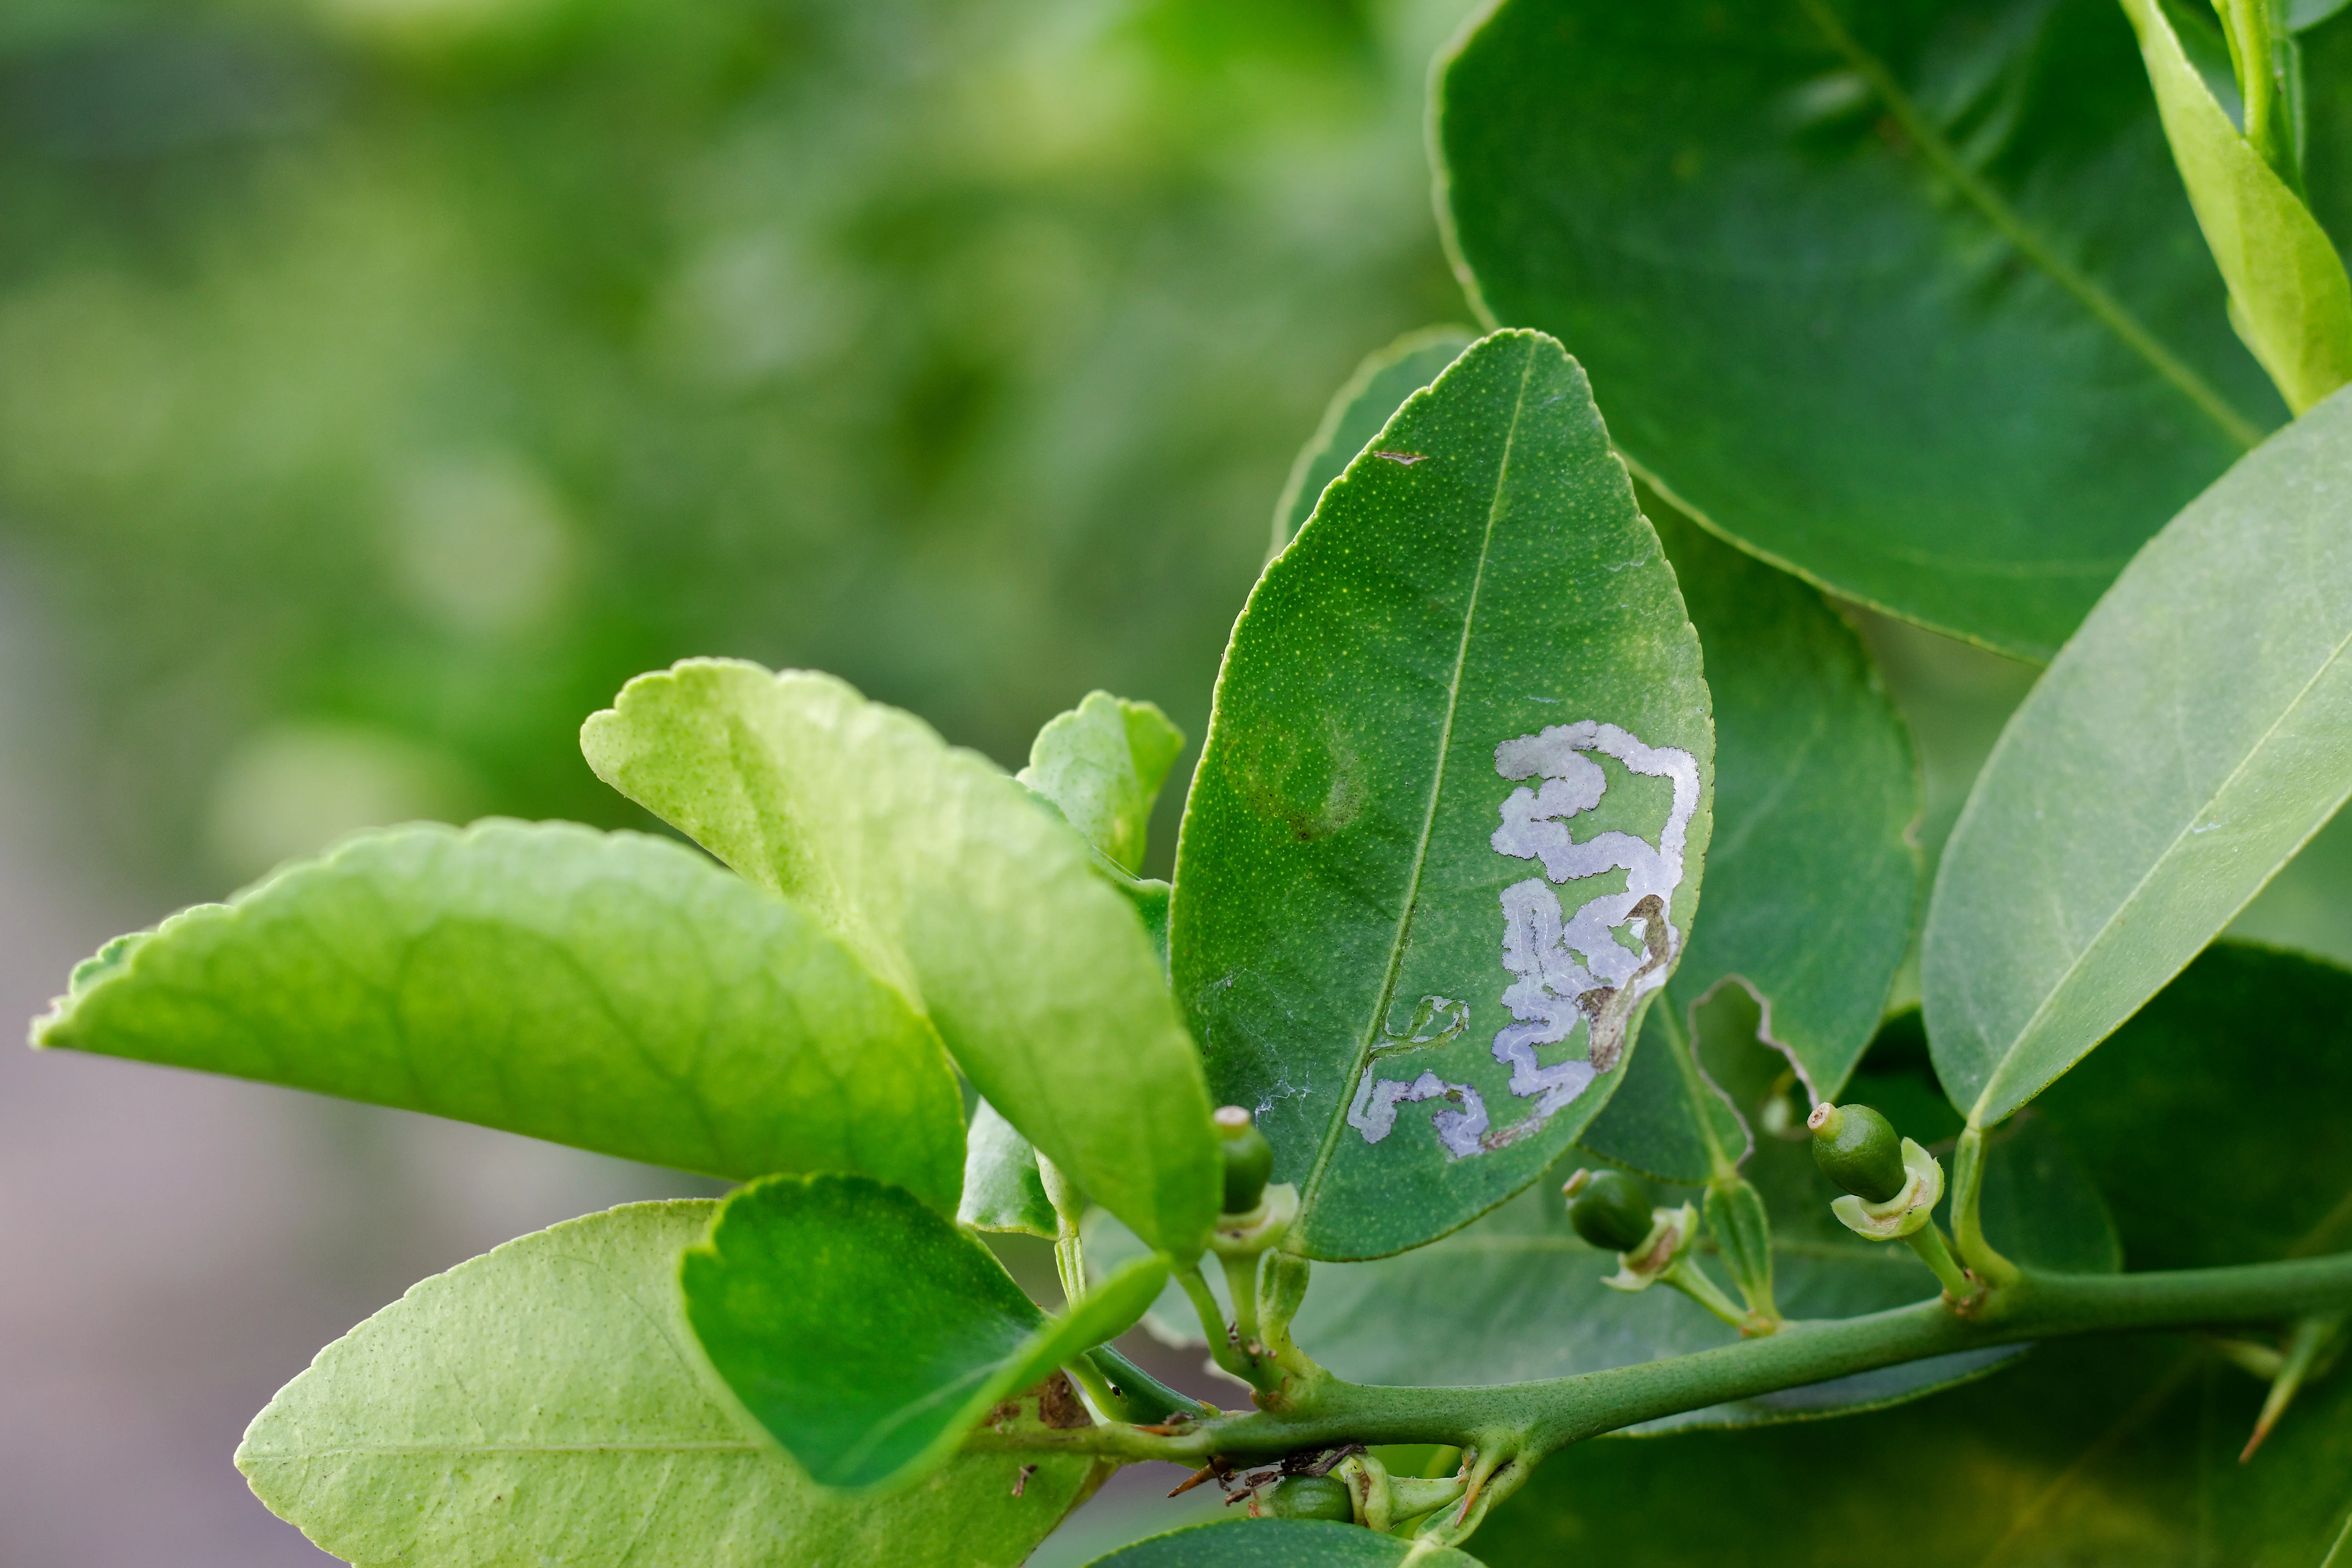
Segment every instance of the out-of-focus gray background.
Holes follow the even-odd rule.
[[[1013,766],[1037,724],[1097,684],[1159,701],[1197,738],[1223,637],[1255,574],[1288,459],[1356,359],[1404,329],[1465,316],[1438,247],[1420,136],[1424,69],[1465,0],[11,0],[0,12],[0,1014],[29,1019],[95,945],[369,823],[488,814],[637,821],[579,762],[575,727],[632,673],[698,652],[829,668]],[[466,1127],[152,1068],[0,1047],[0,1568],[268,1568],[328,1561],[251,1500],[228,1462],[242,1425],[318,1348],[423,1276],[554,1219],[687,1188],[679,1178]],[[1922,742],[1934,844],[2030,671],[1884,622],[1864,622]],[[2328,837],[2248,917],[2259,933],[2352,955],[2342,899],[2352,847]],[[1070,1563],[1135,1529],[1168,1477],[1130,1472],[1039,1560]]]

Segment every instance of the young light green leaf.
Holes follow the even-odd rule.
[[[1292,1331],[1300,1346],[1337,1374],[1361,1383],[1412,1386],[1493,1385],[1635,1364],[1735,1342],[1738,1335],[1689,1299],[1655,1289],[1633,1296],[1604,1285],[1617,1259],[1593,1248],[1570,1228],[1557,1179],[1549,1179],[1470,1226],[1402,1256],[1354,1264],[1318,1264]],[[1776,1293],[1784,1314],[1798,1321],[1853,1316],[1935,1299],[1940,1287],[1907,1248],[1865,1241],[1844,1230],[1829,1209],[1838,1192],[1818,1171],[1804,1142],[1765,1140],[1748,1172],[1770,1214]],[[2026,1122],[1989,1150],[1984,1211],[1988,1227],[2011,1255],[2042,1268],[2113,1272],[2121,1255],[2095,1189],[2047,1127]],[[1663,1418],[1636,1431],[1763,1425],[1881,1406],[1981,1374],[2015,1352],[1998,1349],[1932,1359]],[[1088,1227],[1089,1266],[1110,1269],[1143,1254],[1141,1245],[1099,1218]],[[1147,1323],[1156,1336],[1181,1345],[1201,1342],[1196,1319],[1171,1291],[1156,1303]],[[1696,1256],[1720,1284],[1725,1275],[1710,1237]],[[1696,1194],[1666,1188],[1657,1201],[1673,1205]]]
[[[979,1092],[1094,1198],[1178,1258],[1198,1254],[1214,1220],[1222,1174],[1198,1057],[1169,1000],[1162,965],[1131,902],[1090,868],[1087,846],[981,756],[950,747],[913,716],[865,700],[841,680],[805,671],[775,675],[740,661],[693,660],[634,681],[583,729],[583,750],[601,777],[676,825],[753,880],[805,905],[929,1017]]]
[[[2123,0],[2137,32],[2165,130],[2206,240],[2230,289],[2229,317],[2294,412],[2300,414],[2352,378],[2352,284],[2334,247],[2302,200],[2234,126],[2187,56],[2157,0]]]
[[[1146,848],[1150,815],[1170,768],[1182,750],[1185,737],[1154,704],[1118,698],[1097,689],[1074,709],[1049,721],[1033,742],[1029,764],[1015,778],[1051,801],[1088,841],[1130,875],[1140,868]]]
[[[2180,969],[2337,808],[2352,786],[2352,543],[2342,497],[2352,490],[2352,395],[2326,401],[2234,467],[2136,559],[2011,720],[1964,808],[1942,859],[1925,933],[1921,986],[1938,1071],[1955,1104],[1983,1126],[2010,1114],[2078,1060]]]
[[[841,1489],[903,1489],[946,1462],[969,1432],[1003,1401],[1055,1374],[1057,1367],[1133,1326],[1169,1277],[1164,1255],[1145,1256],[1107,1279],[1062,1318],[1045,1319],[981,1243],[901,1190],[859,1177],[774,1178],[742,1189],[724,1203],[705,1244],[688,1250],[680,1270],[688,1318],[709,1362],[744,1405],[819,1484]],[[1045,1399],[1046,1420],[1068,1426],[1090,1421],[1073,1394]]]
[[[1040,1456],[1024,1482],[1019,1453],[962,1455],[923,1486],[883,1503],[845,1498],[814,1484],[741,1415],[702,1363],[680,1313],[676,1280],[678,1253],[705,1234],[718,1205],[702,1201],[634,1205],[528,1236],[419,1284],[323,1352],[251,1424],[236,1461],[261,1500],[326,1551],[362,1568],[491,1568],[558,1562],[573,1568],[766,1568],[780,1562],[907,1564],[910,1568],[1014,1567],[1099,1480],[1084,1459]],[[1033,1400],[1013,1419],[1038,1421]]]
[[[1380,431],[1405,398],[1433,382],[1478,335],[1458,326],[1439,326],[1410,332],[1366,358],[1330,402],[1317,431],[1297,455],[1275,511],[1269,557],[1281,552],[1308,519],[1323,491]]]
[[[1826,0],[1673,0],[1614,8],[1512,0],[1482,10],[1439,69],[1435,134],[1450,243],[1491,321],[1543,327],[1575,348],[1629,462],[1712,530],[1844,595],[2007,651],[2048,658],[2140,543],[2281,416],[2274,392],[2224,325],[2223,297],[2163,148],[2125,23],[2111,6],[2026,0],[1940,0],[1898,7]]]
[[[1058,1235],[1057,1215],[1045,1192],[1033,1145],[982,1099],[973,1109],[969,1135],[959,1222],[982,1231],[1024,1233],[1049,1239]]]
[[[1473,1218],[1537,1177],[1612,1089],[1622,1047],[1687,936],[1708,836],[1712,739],[1697,643],[1654,534],[1640,515],[1580,370],[1551,338],[1517,331],[1484,339],[1403,407],[1320,500],[1314,519],[1261,578],[1233,635],[1183,827],[1171,931],[1171,969],[1222,1100],[1254,1108],[1277,1154],[1276,1179],[1299,1186],[1298,1237],[1317,1258],[1372,1257],[1422,1244]]]
[[[844,1170],[896,1181],[950,1213],[960,1192],[962,1137],[960,1090],[935,1033],[808,914],[665,839],[567,826],[488,821],[463,832],[428,825],[361,834],[318,860],[297,863],[222,905],[202,905],[111,945],[76,970],[69,993],[34,1028],[34,1043],[218,1072],[467,1121],[629,1158],[740,1179],[780,1171]]]
[[[1422,1543],[1350,1525],[1321,1520],[1224,1520],[1156,1535],[1095,1560],[1087,1568],[1478,1568],[1477,1560],[1457,1549]]]
[[[1709,847],[1707,898],[1667,992],[1684,1015],[1727,982],[1744,985],[1763,1007],[1762,1037],[1785,1055],[1816,1099],[1832,1098],[1871,1037],[1909,941],[1920,866],[1910,834],[1920,812],[1920,780],[1907,735],[1860,639],[1812,588],[1717,541],[1656,495],[1636,495],[1658,531],[1706,655],[1716,732],[1716,837]],[[1715,1143],[1736,1163],[1748,1141],[1741,1128],[1710,1138],[1720,1099],[1664,1059],[1636,1064],[1583,1142],[1652,1172],[1680,1172],[1670,1152]],[[1368,360],[1325,422],[1368,443],[1389,413],[1419,387],[1407,379],[1425,367],[1431,380],[1459,351],[1433,364],[1453,339],[1420,333]]]

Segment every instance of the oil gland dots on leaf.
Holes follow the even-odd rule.
[[[1587,719],[1507,740],[1496,747],[1496,773],[1507,781],[1541,780],[1512,790],[1498,807],[1501,823],[1489,840],[1496,854],[1539,863],[1544,872],[1502,890],[1504,967],[1514,978],[1502,999],[1512,1018],[1492,1039],[1493,1059],[1511,1070],[1510,1094],[1535,1101],[1526,1118],[1494,1129],[1483,1097],[1474,1086],[1445,1080],[1432,1068],[1409,1079],[1363,1072],[1347,1118],[1370,1145],[1392,1132],[1400,1104],[1444,1100],[1430,1118],[1438,1139],[1454,1158],[1467,1158],[1531,1135],[1622,1059],[1627,1023],[1641,999],[1664,985],[1680,942],[1667,914],[1683,878],[1687,833],[1702,793],[1697,761],[1678,747],[1652,747],[1618,725]],[[1609,782],[1593,752],[1618,761],[1630,773],[1669,781],[1673,803],[1655,843],[1614,828],[1578,841],[1569,820],[1600,806]],[[1371,1061],[1395,1058],[1422,1045],[1442,1045],[1468,1027],[1467,1004],[1432,994],[1422,998],[1405,1032],[1386,1025]],[[1591,898],[1565,917],[1553,886],[1624,871],[1624,888]],[[1566,1044],[1581,1027],[1587,1038],[1586,1055],[1543,1065],[1538,1048]]]

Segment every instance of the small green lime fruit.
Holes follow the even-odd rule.
[[[1599,1249],[1621,1253],[1633,1250],[1647,1237],[1654,1226],[1653,1198],[1647,1184],[1636,1177],[1621,1172],[1579,1170],[1564,1186],[1571,1225],[1581,1237]]]
[[[1255,1128],[1251,1112],[1244,1107],[1228,1105],[1214,1111],[1213,1120],[1223,1150],[1224,1179],[1223,1212],[1230,1215],[1245,1215],[1257,1207],[1272,1174],[1274,1152],[1264,1134]]]
[[[1264,1510],[1275,1518],[1352,1521],[1355,1514],[1351,1490],[1346,1482],[1331,1476],[1286,1476],[1276,1482],[1264,1498]]]
[[[1868,1105],[1853,1104],[1841,1107],[1823,1102],[1808,1118],[1817,1165],[1840,1188],[1870,1203],[1884,1203],[1901,1194],[1909,1177],[1902,1158],[1902,1139],[1885,1117]]]

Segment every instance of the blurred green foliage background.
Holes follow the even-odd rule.
[[[38,611],[47,658],[37,752],[75,829],[140,885],[204,897],[368,821],[498,813],[632,821],[578,761],[576,726],[632,673],[699,652],[830,668],[1015,766],[1035,725],[1096,684],[1160,700],[1197,740],[1224,632],[1260,563],[1266,518],[1292,453],[1357,358],[1401,330],[1464,313],[1436,242],[1419,129],[1424,70],[1464,0],[13,0],[0,15],[0,561]]]

